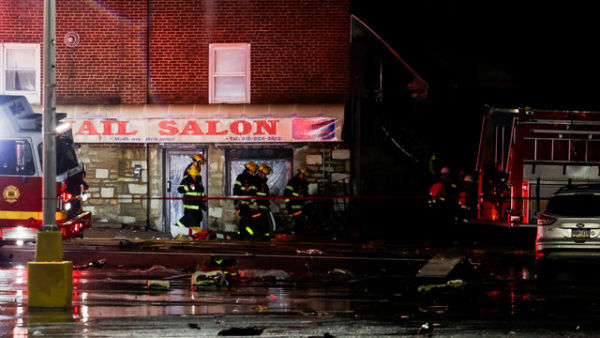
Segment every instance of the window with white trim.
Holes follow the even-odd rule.
[[[0,94],[7,95],[23,95],[28,99],[30,103],[39,104],[41,100],[41,92],[40,88],[41,76],[41,68],[40,45],[36,44],[8,43],[0,43]]]
[[[242,43],[244,44],[209,44],[209,103],[250,103],[250,44]]]

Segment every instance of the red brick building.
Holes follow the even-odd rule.
[[[269,162],[275,169],[271,179],[275,192],[281,194],[286,181],[301,165],[309,165],[317,174],[311,178],[313,192],[335,191],[336,183],[348,181],[350,169],[349,150],[341,138],[345,104],[348,99],[350,86],[350,0],[320,0],[300,1],[278,0],[181,0],[106,0],[76,1],[57,1],[57,112],[67,113],[66,121],[72,124],[76,143],[80,143],[79,155],[86,168],[93,198],[87,206],[99,221],[144,224],[171,232],[181,210],[175,189],[191,154],[202,152],[209,160],[202,172],[210,199],[207,222],[210,227],[230,229],[236,221],[231,201],[217,198],[231,195],[231,182],[246,160]],[[0,1],[0,94],[26,95],[32,104],[40,105],[42,84],[43,0]],[[283,221],[286,212],[277,213]]]

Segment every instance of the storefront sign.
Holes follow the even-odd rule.
[[[93,119],[67,118],[64,122],[71,123],[75,143],[246,143],[279,142],[332,142],[341,141],[341,135],[343,120],[335,117],[288,117],[284,118],[232,119],[116,119]]]

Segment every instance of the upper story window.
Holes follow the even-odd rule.
[[[36,44],[6,43],[0,43],[0,94],[7,95],[23,95],[33,104],[39,104],[41,100],[41,92],[40,88],[41,76],[41,68],[40,45]]]
[[[250,103],[250,44],[209,44],[209,103]]]

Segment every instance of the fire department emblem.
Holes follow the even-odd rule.
[[[15,186],[11,185],[5,187],[3,193],[3,198],[9,203],[15,203],[20,196],[20,192],[19,189]]]

